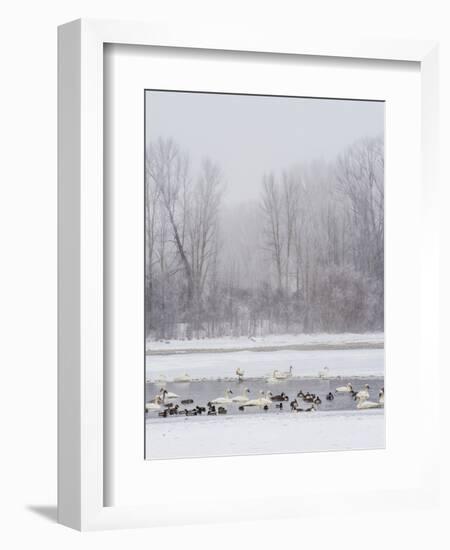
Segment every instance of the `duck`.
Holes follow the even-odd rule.
[[[185,400],[181,400],[181,404],[185,405],[188,404],[192,404],[194,402],[193,399],[183,399]]]
[[[247,394],[251,393],[250,392],[249,388],[245,388],[242,393],[241,395],[236,396],[231,399],[232,402],[239,403],[244,403],[250,400]]]
[[[262,407],[268,405],[272,402],[271,400],[272,394],[269,390],[269,392],[264,392],[262,389],[260,392],[260,398],[255,399],[247,401],[244,405],[245,407],[250,406],[258,406]]]
[[[332,393],[330,392],[326,395],[326,399],[329,401],[335,400],[334,399],[334,397]]]
[[[353,390],[352,384],[350,383],[349,382],[346,386],[342,386],[335,389],[335,393],[351,393]]]
[[[238,367],[235,372],[238,378],[238,382],[242,382],[244,377],[245,371],[241,370],[240,367]]]
[[[278,379],[284,379],[292,377],[292,373],[293,369],[292,364],[289,368],[289,371],[282,372],[277,370],[276,369],[273,373],[273,378]]]
[[[173,379],[173,381],[177,383],[184,382],[191,382],[191,378],[187,373],[183,373],[185,374],[178,376]]]
[[[283,392],[281,392],[281,394],[273,396],[272,399],[272,401],[278,401],[276,402],[284,401],[288,401],[289,399],[289,397]]]
[[[230,397],[231,394],[233,393],[231,389],[227,389],[226,391],[225,389],[225,396],[223,397],[219,397],[215,399],[210,402],[212,404],[227,404],[232,403],[232,399]]]
[[[328,378],[329,373],[329,369],[326,365],[321,371],[320,370],[318,376],[323,379]]]
[[[370,387],[368,384],[364,384],[364,389],[357,392],[355,398],[358,399],[365,398],[363,399],[368,399],[369,397],[369,391]]]
[[[227,414],[227,409],[225,407],[219,406],[218,409],[218,414]]]

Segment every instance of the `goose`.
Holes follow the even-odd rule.
[[[290,405],[291,411],[297,410],[298,406],[298,403],[296,399],[292,401],[291,401]]]
[[[166,410],[159,412],[158,415],[160,417],[167,417],[167,408]]]
[[[322,403],[322,402],[319,396],[316,396],[313,401],[314,404],[318,405]]]
[[[193,399],[183,399],[185,400],[181,400],[181,404],[185,405],[186,404],[192,404],[194,402]]]
[[[357,409],[366,409],[381,408],[382,404],[378,402],[376,402],[370,401],[363,397],[359,397],[361,398],[357,398],[358,402],[356,406]]]
[[[264,392],[262,389],[260,392],[260,398],[247,401],[243,406],[247,407],[248,406],[260,406],[262,407],[268,405],[272,402],[271,400],[272,394],[269,390],[269,392]]]
[[[227,409],[225,407],[219,406],[218,409],[218,414],[227,414]]]
[[[335,393],[351,393],[353,390],[352,385],[353,384],[349,383],[345,386],[342,386],[335,389]]]
[[[250,392],[249,388],[245,388],[242,393],[241,395],[236,396],[231,399],[232,402],[239,403],[244,403],[248,401],[249,401],[249,397],[246,395],[250,393]]]
[[[329,373],[329,369],[326,365],[320,372],[319,370],[319,378],[326,379],[324,378],[328,378]]]
[[[183,373],[185,374],[178,376],[173,379],[174,382],[178,383],[187,382],[191,382],[191,378],[187,373]]]
[[[230,397],[231,394],[233,393],[231,389],[227,389],[225,392],[225,396],[223,397],[219,397],[211,401],[212,404],[227,404],[232,403],[232,399]]]
[[[368,384],[365,384],[364,389],[357,392],[355,398],[357,399],[362,399],[360,398],[367,399],[369,398],[369,388],[370,388]]]
[[[243,381],[243,376],[244,378],[245,371],[241,370],[240,367],[238,367],[235,372],[238,377],[238,381],[241,382]]]
[[[289,368],[289,371],[281,372],[277,370],[276,369],[273,373],[273,377],[277,379],[285,379],[293,376],[292,375],[293,368],[291,365]]]

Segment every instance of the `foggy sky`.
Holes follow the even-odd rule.
[[[278,97],[146,91],[146,137],[147,143],[160,137],[173,138],[183,151],[190,155],[193,168],[197,167],[203,158],[208,157],[220,165],[226,185],[226,193],[224,198],[227,202],[246,201],[257,197],[260,191],[262,176],[271,171],[279,173],[295,165],[320,159],[331,161],[357,140],[364,137],[382,136],[384,132],[384,102],[379,102]]]

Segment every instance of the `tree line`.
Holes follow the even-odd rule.
[[[280,174],[270,173],[263,176],[258,199],[236,205],[227,204],[224,178],[218,163],[205,159],[195,171],[188,157],[173,140],[160,138],[148,145],[146,153],[145,188],[145,234],[146,248],[145,299],[146,335],[151,338],[206,338],[224,336],[259,336],[280,333],[336,332],[382,330],[384,315],[384,154],[382,138],[362,139],[346,150],[332,163],[320,161],[292,167]]]

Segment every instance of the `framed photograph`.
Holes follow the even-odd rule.
[[[307,515],[316,507],[351,511],[362,498],[371,511],[434,502],[440,481],[432,466],[437,460],[436,407],[405,406],[411,400],[415,403],[424,379],[438,383],[437,293],[438,267],[436,250],[430,245],[436,232],[437,94],[437,45],[431,42],[325,41],[239,34],[230,39],[225,28],[204,35],[195,29],[168,30],[151,24],[82,20],[61,26],[59,36],[59,522],[80,530]]]

